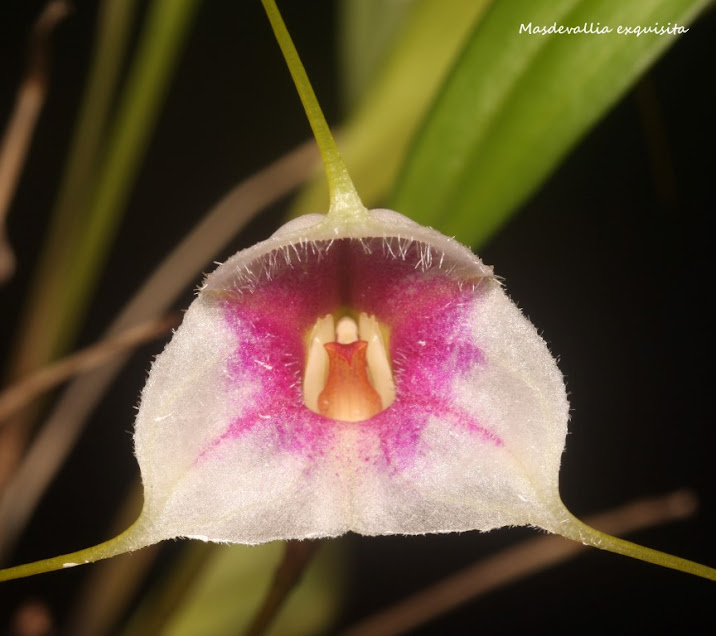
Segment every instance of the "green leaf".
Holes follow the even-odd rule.
[[[399,33],[378,74],[365,91],[360,105],[341,129],[337,141],[352,178],[364,203],[369,207],[384,201],[393,186],[413,136],[446,75],[475,23],[492,0],[417,0],[405,16]],[[315,212],[325,213],[329,206],[325,179],[321,173],[301,194],[291,211],[292,216]]]
[[[431,224],[471,245],[482,243],[550,174],[567,152],[666,48],[675,42],[677,35],[618,34],[618,26],[689,25],[707,0],[644,0],[640,2],[615,2],[611,0],[513,0],[495,3],[474,31],[463,54],[449,78],[414,145],[395,192],[391,206],[423,224]],[[608,26],[614,30],[608,34],[540,34],[520,33],[521,25],[539,26]]]
[[[418,0],[342,0],[339,5],[339,35],[338,43],[340,59],[342,94],[344,104],[350,107],[354,106],[365,93],[384,62],[387,53],[404,23],[406,16]]]
[[[262,601],[283,552],[283,543],[276,542],[257,546],[220,546],[213,550],[202,572],[196,579],[177,612],[165,622],[162,634],[166,636],[218,636],[244,633]],[[308,568],[303,579],[287,600],[269,631],[270,634],[295,635],[306,635],[326,632],[335,618],[343,594],[342,573],[344,561],[340,542],[330,542],[322,547]],[[137,633],[132,629],[127,633]]]

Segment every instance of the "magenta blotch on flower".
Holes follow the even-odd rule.
[[[267,241],[235,255],[209,276],[181,327],[154,366],[143,395],[134,437],[145,486],[145,513],[159,536],[205,536],[214,540],[253,543],[275,539],[333,536],[351,530],[366,534],[438,532],[526,524],[554,527],[562,516],[557,490],[557,475],[565,437],[568,408],[562,378],[542,339],[507,297],[489,269],[465,247],[392,211],[360,209],[349,222],[313,214],[288,224]],[[320,393],[336,373],[333,362],[314,363],[312,359],[326,351],[316,353],[310,338],[327,316],[331,327],[345,321],[353,332],[347,339],[368,344],[368,357],[361,359],[369,402],[387,387],[394,399],[373,414],[332,418],[307,407],[307,384]],[[350,381],[338,386],[336,400],[356,383]],[[332,328],[322,340],[336,341]]]
[[[508,525],[532,525],[590,545],[716,580],[714,569],[603,534],[573,517],[559,498],[558,475],[567,430],[568,406],[562,377],[543,339],[507,296],[489,268],[465,246],[390,210],[366,210],[354,189],[274,1],[262,0],[307,112],[326,167],[331,203],[328,215],[308,215],[284,225],[269,239],[235,255],[210,274],[170,343],[154,363],[143,393],[135,429],[135,446],[146,497],[139,519],[121,535],[91,548],[0,571],[0,581],[95,561],[175,537],[242,543],[334,536],[350,531],[371,535],[486,530]]]

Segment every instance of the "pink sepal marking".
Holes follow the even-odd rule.
[[[459,407],[453,393],[456,380],[485,364],[484,356],[472,340],[469,318],[481,293],[479,285],[456,279],[435,249],[422,243],[378,238],[299,243],[265,255],[222,301],[226,319],[240,344],[227,363],[227,382],[255,386],[251,404],[201,456],[205,460],[221,443],[258,427],[272,427],[281,448],[317,461],[333,445],[339,442],[342,424],[310,411],[303,403],[302,387],[306,334],[318,318],[345,308],[373,315],[390,328],[390,350],[397,396],[391,407],[358,425],[361,435],[377,437],[382,457],[366,455],[362,461],[395,470],[406,468],[421,451],[421,433],[431,418],[474,434],[482,442],[502,447],[502,439],[478,420],[479,416]]]

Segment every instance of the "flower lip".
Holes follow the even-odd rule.
[[[351,422],[367,420],[388,408],[395,400],[395,389],[389,356],[381,328],[374,316],[361,313],[357,322],[350,315],[344,315],[335,323],[331,314],[318,319],[311,330],[308,340],[303,382],[303,396],[306,406],[313,411],[335,420]]]
[[[328,379],[324,388],[319,395],[318,402],[319,412],[326,417],[341,421],[364,421],[384,410],[380,397],[368,380],[366,354],[367,342],[363,340],[356,340],[350,343],[331,342],[324,345],[329,355],[329,370]]]

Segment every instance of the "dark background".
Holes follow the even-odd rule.
[[[563,501],[579,517],[639,498],[687,486],[699,496],[702,508],[694,519],[637,534],[634,541],[715,566],[716,500],[714,487],[713,320],[708,299],[713,292],[710,214],[714,208],[715,97],[712,78],[715,13],[711,12],[695,25],[581,143],[548,182],[480,253],[505,281],[510,294],[544,334],[564,371],[574,410],[561,475]],[[213,2],[202,5],[79,343],[93,342],[139,283],[170,248],[232,186],[309,136],[308,127],[258,1],[254,2]],[[629,630],[657,633],[713,633],[716,623],[711,605],[716,589],[711,583],[592,549],[578,559],[491,593],[428,625],[419,633],[504,633]],[[151,357],[163,348],[161,342],[141,349],[119,379],[40,507],[12,562],[18,563],[80,548],[107,538],[108,521],[138,471],[132,455],[131,428],[136,403]],[[96,5],[82,1],[56,34],[51,90],[9,218],[10,237],[19,254],[19,269],[13,281],[0,290],[0,353],[6,354],[57,187],[91,52]],[[351,580],[341,624],[346,625],[469,563],[535,533],[525,528],[482,534],[345,539],[352,554]],[[281,6],[330,122],[340,121],[333,1],[303,0]],[[0,121],[6,122],[22,70],[25,34],[43,2],[5,0],[0,12]],[[20,602],[31,596],[49,602],[60,626],[89,567],[3,584],[0,594],[0,631]],[[645,108],[660,120],[668,147],[668,170],[656,176],[649,147],[656,127],[645,128]],[[268,235],[279,221],[280,208],[255,223],[217,259]],[[176,307],[187,307],[192,297],[191,287]]]

